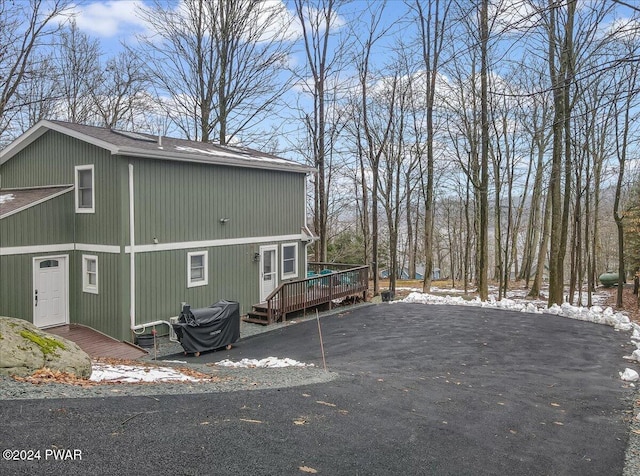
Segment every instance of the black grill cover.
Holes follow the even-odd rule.
[[[214,350],[236,342],[240,336],[240,326],[239,303],[230,301],[221,300],[206,308],[192,309],[188,306],[184,306],[177,323],[171,324],[185,352],[192,353]]]

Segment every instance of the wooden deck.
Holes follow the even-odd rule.
[[[92,358],[108,358],[132,360],[138,359],[148,354],[147,352],[133,345],[119,341],[86,326],[75,324],[71,324],[52,328],[44,329],[47,332],[67,339],[74,342],[88,354]]]
[[[309,263],[310,273],[306,279],[295,280],[282,283],[267,297],[266,301],[253,305],[253,309],[243,319],[243,321],[267,325],[286,319],[288,314],[327,305],[331,309],[334,301],[340,301],[349,298],[366,300],[367,296],[369,267],[326,263]],[[326,266],[331,266],[335,271]],[[318,273],[317,269],[321,269]]]

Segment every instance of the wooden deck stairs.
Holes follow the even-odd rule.
[[[336,301],[351,297],[366,300],[368,287],[369,266],[358,266],[330,263],[309,263],[309,272],[307,278],[282,283],[269,295],[265,301],[252,305],[253,309],[242,319],[247,322],[269,325],[279,321],[285,321],[288,314],[325,305],[331,307]]]

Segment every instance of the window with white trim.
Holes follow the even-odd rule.
[[[189,252],[187,255],[187,287],[203,286],[208,284],[208,251],[199,251],[197,252]]]
[[[89,293],[98,294],[98,257],[93,255],[82,255],[82,275],[83,291]]]
[[[75,196],[76,213],[95,213],[95,193],[94,166],[92,165],[75,166],[75,187],[76,191]]]
[[[297,243],[288,243],[282,245],[282,254],[281,252],[282,260],[282,279],[287,279],[296,278],[298,275],[298,247]]]

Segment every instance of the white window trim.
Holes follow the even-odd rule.
[[[188,288],[208,285],[208,251],[204,251],[190,252],[187,253],[187,286]],[[204,256],[203,263],[204,268],[203,271],[203,280],[196,281],[192,281],[191,276],[191,258],[195,256]]]
[[[299,266],[298,259],[298,243],[292,242],[294,243],[283,243],[281,246],[281,271],[282,269],[281,278],[284,279],[292,279],[298,277],[298,270]],[[290,273],[285,273],[284,261],[285,257],[284,248],[286,247],[294,247],[294,271]]]
[[[83,292],[95,294],[99,294],[99,274],[98,257],[95,255],[86,255],[82,254],[82,280]],[[95,285],[90,284],[88,278],[88,268],[87,263],[91,260],[95,261],[95,268],[96,281]]]
[[[95,213],[95,177],[94,164],[89,165],[75,166],[75,209],[76,213]],[[91,178],[92,204],[92,208],[80,208],[79,197],[79,172],[84,170],[91,170]]]

